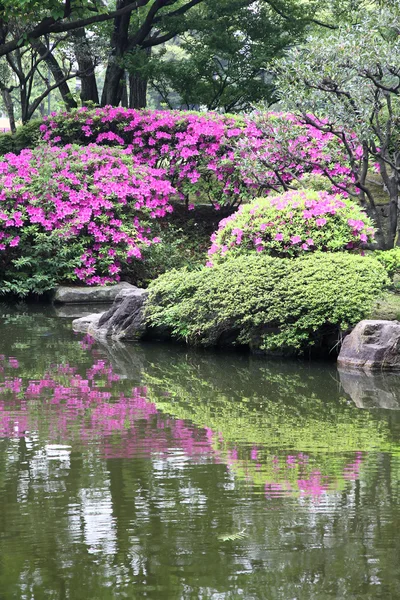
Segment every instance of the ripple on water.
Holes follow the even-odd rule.
[[[400,570],[398,565],[399,489],[400,483],[399,412],[388,409],[400,395],[400,383],[393,377],[346,378],[330,365],[268,362],[244,356],[198,353],[168,346],[103,347],[71,334],[67,319],[54,319],[39,312],[7,313],[0,325],[0,338],[3,342],[0,359],[0,591],[2,600],[21,598],[109,599],[138,597],[160,599],[221,598],[316,599],[343,598],[347,599],[400,598]]]

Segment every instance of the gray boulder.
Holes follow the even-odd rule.
[[[372,320],[364,320],[359,323],[348,336],[344,339],[338,359],[338,365],[341,367],[354,368],[368,370],[400,370],[400,321]]]
[[[148,291],[138,288],[132,289],[124,289],[117,295],[113,304],[108,311],[98,314],[74,320],[72,324],[74,330],[88,333],[98,340],[104,340],[108,338],[115,340],[123,339],[127,341],[135,341],[141,339],[144,335],[146,331],[146,326],[144,318],[144,304],[148,294]]]
[[[97,303],[112,303],[116,297],[121,291],[128,290],[132,291],[140,289],[126,282],[123,282],[118,284],[110,286],[60,286],[56,288],[54,297],[53,299],[54,303],[64,304]]]
[[[104,313],[91,313],[93,314],[86,315],[76,319],[72,322],[72,326],[74,331],[84,333],[88,333],[90,328],[96,328],[100,319]]]

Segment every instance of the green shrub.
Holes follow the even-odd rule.
[[[173,337],[195,345],[211,346],[221,344],[248,345],[256,350],[290,353],[301,353],[311,346],[335,345],[342,331],[348,329],[367,316],[374,302],[388,281],[384,268],[373,258],[341,253],[334,254],[316,253],[289,260],[254,254],[229,259],[211,269],[205,268],[198,272],[173,271],[161,276],[151,285],[146,314],[150,325],[168,329]]]
[[[392,249],[385,251],[376,251],[374,254],[375,258],[383,265],[387,272],[390,278],[393,279],[394,275],[400,272],[400,247],[396,247]]]
[[[0,134],[0,156],[11,152],[18,154],[23,148],[34,148],[39,144],[40,138],[40,126],[43,120],[37,119],[31,121],[25,125],[19,127],[15,134],[8,133]]]
[[[250,252],[266,253],[273,256],[291,257],[313,251],[328,251],[357,250],[373,240],[374,230],[371,220],[356,204],[340,196],[311,190],[296,190],[265,198],[259,198],[249,204],[240,207],[236,213],[220,222],[219,228],[211,238],[212,245],[208,253],[213,263],[233,255],[246,254]]]

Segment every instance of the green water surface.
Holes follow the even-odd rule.
[[[105,346],[71,330],[71,318],[58,316],[52,307],[0,306],[0,600],[216,599],[321,600],[400,599],[400,376],[370,376],[336,371],[335,364],[273,361],[234,353],[193,352],[178,346],[159,344],[125,345],[115,343]]]

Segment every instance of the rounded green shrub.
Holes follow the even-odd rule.
[[[400,273],[400,247],[396,247],[392,249],[384,251],[376,251],[374,254],[375,258],[383,265],[391,279],[396,274]]]
[[[258,254],[233,257],[214,267],[192,272],[186,270],[170,272],[158,278],[151,286],[146,311],[148,324],[168,330],[173,338],[184,340],[191,344],[207,346],[225,344],[248,345],[254,350],[295,354],[300,354],[312,346],[335,346],[340,338],[340,334],[366,317],[388,281],[385,269],[375,258],[343,253],[314,253],[290,261]]]
[[[210,257],[210,266],[228,256],[244,254],[250,252],[265,253],[269,255],[283,257],[292,257],[312,251],[330,252],[348,250],[358,250],[373,240],[374,232],[372,222],[359,206],[340,196],[312,190],[293,190],[282,194],[258,199],[249,204],[240,207],[236,213],[220,222],[219,228],[211,238],[212,244],[208,252]]]

